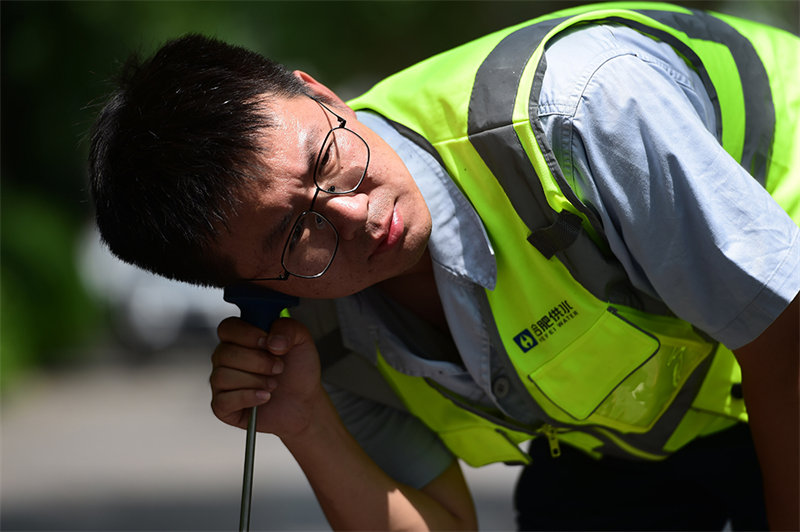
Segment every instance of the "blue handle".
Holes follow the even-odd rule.
[[[272,324],[279,316],[281,311],[286,308],[297,304],[298,300],[295,296],[289,296],[261,286],[242,283],[225,287],[223,296],[225,301],[238,305],[243,320],[267,332]]]

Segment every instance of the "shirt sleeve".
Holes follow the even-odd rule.
[[[605,28],[606,45],[576,73],[557,66],[540,102],[540,114],[566,176],[581,199],[599,214],[608,242],[635,285],[664,301],[678,315],[734,350],[752,341],[771,324],[800,290],[800,232],[797,226],[757,181],[723,150],[714,133],[707,100],[698,79],[673,52],[671,61],[663,47],[651,53],[652,40],[638,48],[618,36],[629,29]],[[548,70],[583,46],[579,32],[555,45],[548,53]]]
[[[402,403],[366,356],[364,361],[356,352],[369,352],[370,347],[374,348],[374,342],[369,340],[369,335],[362,339],[361,350],[345,344],[342,333],[347,330],[346,319],[342,322],[337,308],[342,301],[316,299],[301,299],[299,304],[291,309],[292,317],[303,322],[313,336],[320,353],[323,385],[346,428],[371,459],[394,480],[416,488],[422,488],[445,471],[455,458],[434,432],[404,409]],[[363,333],[371,328],[357,313],[353,318]],[[350,314],[344,312],[345,319]]]
[[[455,458],[436,435],[420,421],[408,413],[359,396],[346,390],[326,383],[325,387],[346,427],[363,449],[377,465],[393,479],[419,490],[440,475],[448,468]]]

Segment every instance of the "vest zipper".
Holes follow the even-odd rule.
[[[561,451],[559,441],[557,435],[557,429],[549,424],[545,424],[538,430],[547,438],[550,450],[551,457],[556,458],[561,455]]]
[[[610,431],[598,426],[594,426],[593,429],[585,432],[591,435],[598,436],[627,453],[641,459],[645,459],[655,461],[659,461],[668,457],[668,454],[657,454],[645,451],[635,447],[620,437]],[[560,443],[558,437],[559,429],[551,424],[545,424],[536,431],[547,438],[550,450],[551,457],[558,458],[561,454]],[[573,427],[566,432],[577,429]]]

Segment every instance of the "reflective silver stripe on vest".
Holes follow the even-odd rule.
[[[569,270],[577,281],[599,299],[663,315],[672,315],[666,306],[633,286],[622,266],[610,251],[601,249],[577,223],[577,217],[554,212],[548,204],[540,182],[512,126],[513,107],[523,70],[530,57],[550,30],[566,18],[558,18],[524,27],[506,36],[488,55],[478,69],[469,104],[468,135],[471,143],[504,190],[519,217],[531,231],[530,242],[546,257],[556,256]],[[585,215],[599,235],[603,235],[602,226],[595,214],[581,203],[567,183],[545,136],[540,122],[536,119],[537,113],[533,112],[532,126],[539,145],[560,188],[570,202]],[[541,85],[541,79],[534,80],[534,85]],[[540,69],[536,75],[542,77],[544,70]]]
[[[490,53],[478,69],[469,103],[467,132],[471,142],[503,188],[518,215],[532,232],[553,223],[554,216],[546,201],[539,179],[526,156],[512,125],[513,108],[523,70],[530,57],[548,32],[565,18],[550,20],[522,28],[506,36]],[[540,209],[530,209],[532,197]]]

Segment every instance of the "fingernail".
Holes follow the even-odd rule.
[[[274,361],[273,368],[273,373],[275,374],[279,374],[283,372],[284,368],[284,362],[280,359],[278,359]]]
[[[284,337],[280,335],[271,335],[267,340],[269,348],[273,350],[285,350],[288,346],[288,340]]]
[[[257,345],[258,347],[263,349],[267,347],[267,338],[264,336],[260,337],[259,337],[257,341]]]
[[[271,393],[265,390],[257,390],[255,394],[257,399],[260,401],[265,402],[269,400],[271,396]]]

